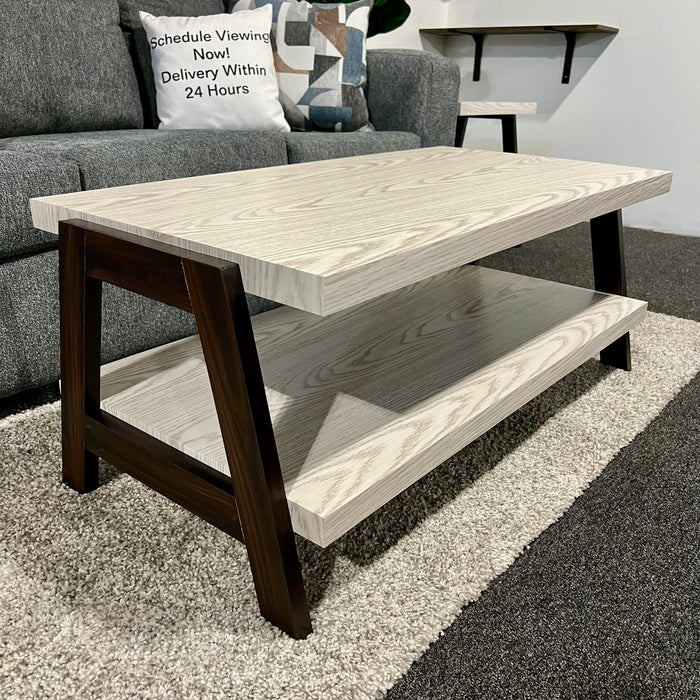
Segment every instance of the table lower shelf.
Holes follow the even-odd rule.
[[[636,325],[647,307],[643,302],[474,266],[464,266],[325,318],[284,306],[252,318],[294,531],[323,547],[329,544],[453,454]],[[223,473],[229,473],[201,348],[195,336],[106,365],[102,369],[102,409]]]

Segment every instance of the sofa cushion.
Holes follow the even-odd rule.
[[[80,177],[77,165],[71,162],[43,158],[37,155],[0,150],[0,222],[0,259],[18,256],[56,245],[56,236],[33,228],[29,204],[30,197],[58,194],[80,190]]]
[[[72,132],[91,129],[116,129],[142,126],[143,118],[135,73],[119,24],[117,0],[52,0],[48,2],[35,3],[18,0],[5,0],[1,5],[0,38],[3,54],[0,80],[0,137],[28,134]]]
[[[419,148],[421,144],[420,138],[414,134],[406,132],[362,132],[340,133],[312,132],[292,132],[284,135],[287,145],[287,152],[289,163],[295,163],[306,162],[368,154]]]
[[[283,134],[202,130],[133,130],[22,137],[5,140],[5,147],[17,151],[30,152],[69,161],[78,165],[83,189],[93,189],[138,183],[285,164],[287,160]]]
[[[143,115],[145,126],[149,128],[158,126],[156,102],[156,92],[151,63],[151,57],[146,35],[139,18],[139,11],[144,11],[156,16],[199,16],[225,13],[228,9],[223,0],[118,0],[121,26],[127,36],[136,66],[143,107]]]

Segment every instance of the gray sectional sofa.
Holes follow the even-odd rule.
[[[32,228],[28,202],[31,197],[165,179],[410,148],[453,144],[457,115],[459,74],[455,64],[444,58],[415,50],[369,50],[367,95],[374,132],[336,133],[275,133],[198,130],[176,131],[158,130],[147,47],[138,23],[138,8],[159,15],[211,14],[227,11],[225,0],[57,0],[43,3],[4,0],[0,20],[0,45],[4,55],[0,83],[0,364],[0,398],[53,382],[59,378],[57,238]],[[106,288],[104,302],[103,360],[110,360],[196,332],[192,316],[116,288]],[[252,297],[248,300],[253,314],[270,307],[270,302]]]

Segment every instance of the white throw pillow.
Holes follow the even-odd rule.
[[[156,91],[157,110],[161,129],[193,129],[202,128],[265,131],[289,131],[280,102],[270,38],[272,7],[268,6],[253,11],[195,17],[157,17],[145,12],[138,13],[150,46]]]

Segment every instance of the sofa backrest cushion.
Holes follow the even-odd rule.
[[[156,16],[197,16],[227,13],[227,7],[223,0],[118,0],[120,9],[121,25],[129,43],[137,70],[137,76],[143,104],[143,115],[145,126],[151,128],[158,126],[156,102],[156,92],[151,63],[151,57],[146,35],[139,18],[139,11],[144,11]]]
[[[140,128],[143,124],[142,110],[133,66],[119,24],[117,0],[52,0],[35,4],[24,0],[3,0],[0,11],[0,44],[3,54],[0,76],[0,137],[20,135],[128,128]]]

